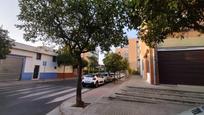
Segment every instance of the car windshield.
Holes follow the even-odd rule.
[[[107,74],[101,74],[105,77],[109,75]]]
[[[84,75],[84,77],[94,77],[94,75]]]

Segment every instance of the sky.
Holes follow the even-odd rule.
[[[18,0],[0,0],[1,1],[0,8],[0,26],[2,26],[4,30],[5,29],[9,31],[9,34],[10,38],[14,39],[17,42],[23,43],[28,45],[37,46],[42,45],[42,43],[36,43],[26,42],[23,38],[23,31],[18,29],[18,28],[15,27],[15,25],[20,23],[17,18],[17,14],[18,15],[20,11],[18,5]],[[128,38],[135,38],[136,36],[136,31],[132,30],[133,31],[128,31],[126,30]],[[104,59],[104,55],[105,54],[101,53],[99,55],[99,64],[103,64],[102,61],[103,57]],[[113,50],[116,48],[112,48]]]

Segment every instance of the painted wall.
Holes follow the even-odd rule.
[[[48,55],[44,54],[41,54],[41,60],[37,60],[36,57],[37,53],[35,53],[33,52],[31,57],[26,57],[24,67],[24,71],[22,77],[23,80],[31,80],[33,75],[35,65],[39,65],[40,66],[39,73],[39,78],[37,79],[44,79],[53,78],[57,78],[57,63],[55,62],[53,62],[53,56]]]
[[[138,49],[137,45],[138,47],[138,41],[137,43],[138,39],[129,39],[128,42],[128,58],[130,67],[132,70],[136,70],[136,72],[139,68],[138,63],[138,55],[137,57],[138,53],[137,55]]]
[[[155,56],[154,52],[155,53],[153,48],[148,47],[145,43],[140,40],[139,43],[140,49],[139,47],[140,51],[140,55],[139,53],[140,57],[139,55],[140,59],[140,73],[142,77],[143,75],[143,79],[144,79],[149,83],[153,84],[154,82],[154,54]]]
[[[22,56],[24,57],[23,64],[21,79],[22,80],[32,80],[33,78],[33,74],[35,66],[35,65],[39,65],[40,66],[39,71],[38,79],[51,79],[58,78],[63,73],[64,75],[64,67],[62,66],[58,67],[57,62],[53,62],[53,56],[57,56],[55,55],[57,54],[50,49],[46,47],[37,47],[29,46],[24,44],[18,43],[16,43],[14,47],[11,50],[11,55],[15,55]],[[66,66],[65,69],[65,75],[66,73],[69,77],[71,76],[75,76],[75,72],[74,74],[73,69],[71,66]],[[37,53],[41,53],[41,59],[39,60],[36,59],[37,55]]]
[[[73,73],[73,71],[74,71],[72,66],[67,66],[61,65],[61,66],[57,68],[58,73]]]

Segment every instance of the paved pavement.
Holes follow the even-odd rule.
[[[0,115],[44,115],[61,104],[62,102],[63,101],[74,96],[75,96],[76,84],[76,80],[74,79],[70,79],[68,80],[54,80],[34,81],[15,81],[0,83]],[[85,92],[89,90],[91,90],[86,88],[82,90]]]
[[[88,92],[83,95],[83,100],[88,103],[92,103],[85,108],[81,108],[71,107],[75,102],[75,97],[69,99],[64,102],[58,107],[52,111],[47,115],[175,115],[192,108],[196,106],[203,105],[204,103],[204,87],[194,86],[172,85],[159,85],[157,86],[149,84],[137,76],[133,76],[128,79],[120,80],[116,84],[112,83],[95,89]]]

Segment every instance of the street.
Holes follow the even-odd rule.
[[[75,96],[76,88],[76,81],[77,80],[74,79],[70,80],[50,81],[49,82],[33,83],[17,85],[1,86],[0,89],[0,104],[1,102],[0,109],[0,115],[44,115],[53,109],[61,104],[61,102],[71,97]],[[83,89],[82,92],[88,91],[90,89]]]

